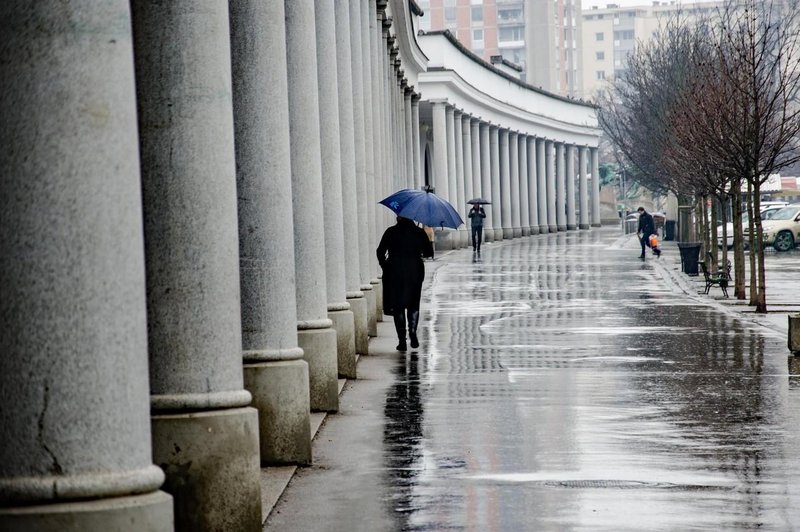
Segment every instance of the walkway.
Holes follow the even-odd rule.
[[[391,324],[384,322],[375,344],[377,355],[360,359],[361,380],[348,383],[341,397],[341,414],[329,418],[315,439],[315,464],[297,473],[267,522],[265,530],[731,530],[743,529],[788,530],[800,524],[800,464],[796,458],[800,417],[791,406],[800,402],[800,381],[788,374],[786,337],[701,298],[689,297],[666,279],[675,257],[639,262],[636,247],[619,238],[616,228],[544,235],[486,246],[480,261],[467,251],[454,252],[437,262],[425,295],[425,327],[421,350],[402,356],[392,351]]]

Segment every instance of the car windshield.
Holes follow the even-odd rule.
[[[800,211],[800,207],[784,207],[774,212],[770,219],[771,220],[789,220],[794,218]]]

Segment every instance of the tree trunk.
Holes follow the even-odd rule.
[[[763,230],[760,212],[760,180],[755,178],[753,189],[753,200],[754,222],[756,230],[756,240],[759,244],[756,259],[757,292],[756,295],[756,313],[767,313],[765,279],[765,271],[763,237]]]
[[[744,244],[743,238],[741,180],[737,178],[732,181],[731,188],[733,192],[732,200],[733,210],[734,265],[735,267],[734,276],[735,280],[734,289],[736,299],[745,300],[745,289]]]

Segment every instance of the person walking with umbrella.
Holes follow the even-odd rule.
[[[383,303],[384,313],[393,317],[398,339],[397,351],[403,352],[407,351],[406,332],[407,325],[411,348],[419,348],[417,332],[422,285],[425,273],[423,257],[433,257],[433,247],[425,231],[408,218],[398,216],[396,225],[387,228],[380,241],[377,251],[378,261],[383,271]]]
[[[486,214],[482,206],[483,203],[489,203],[484,200],[475,199],[467,202],[473,204],[467,216],[471,219],[471,234],[473,249],[474,252],[480,253],[480,246],[482,241],[483,225]]]

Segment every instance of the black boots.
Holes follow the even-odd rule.
[[[398,310],[393,317],[396,331],[399,342],[396,349],[401,352],[407,351],[406,334],[406,324],[405,311]],[[408,333],[410,340],[410,346],[414,349],[418,348],[419,344],[416,332],[419,318],[419,310],[409,311],[408,312]]]
[[[397,351],[404,352],[407,350],[406,337],[406,333],[405,329],[406,325],[405,313],[404,309],[397,309],[393,317],[395,326],[399,342],[396,348]],[[412,344],[413,346],[413,339]]]
[[[419,310],[408,311],[408,329],[410,341],[410,346],[415,349],[419,347],[419,344],[416,332],[417,332],[417,329],[419,317]]]

